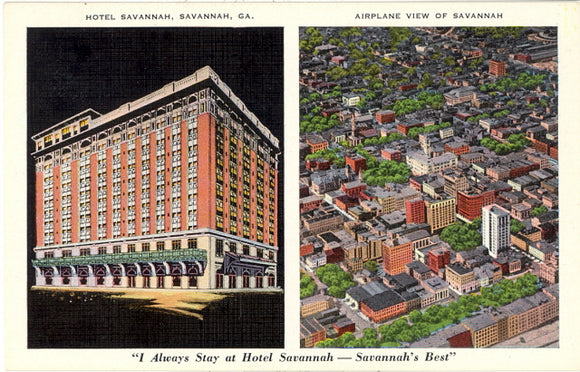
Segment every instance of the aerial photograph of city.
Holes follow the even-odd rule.
[[[304,348],[382,347],[519,348],[559,347],[558,64],[557,27],[301,27],[299,44],[300,130],[299,153],[300,239],[300,346]]]

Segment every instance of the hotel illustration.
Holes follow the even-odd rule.
[[[88,109],[34,135],[36,237],[34,267],[36,285],[65,287],[193,288],[197,289],[262,288],[276,287],[277,280],[278,228],[278,170],[279,142],[210,67],[205,67],[181,80],[172,82],[152,93],[105,114]]]

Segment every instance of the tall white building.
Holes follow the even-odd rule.
[[[491,257],[496,258],[499,250],[509,247],[510,241],[510,212],[495,204],[491,204],[482,208],[482,240],[483,244],[488,250]]]

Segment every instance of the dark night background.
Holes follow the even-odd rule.
[[[34,150],[31,136],[90,107],[103,114],[161,88],[169,82],[182,79],[208,64],[243,102],[280,141],[281,151],[283,143],[283,28],[29,28],[27,35],[27,73],[28,155]],[[114,318],[105,324],[86,324],[104,332],[100,341],[80,343],[73,333],[91,332],[83,327],[76,327],[69,313],[40,314],[46,311],[49,299],[29,293],[29,347],[36,347],[179,347],[179,343],[164,341],[151,345],[140,342],[139,334],[128,328],[124,328]],[[280,328],[270,335],[258,335],[255,331],[265,327],[254,324],[251,342],[240,346],[228,335],[226,340],[209,340],[203,345],[214,347],[283,347],[283,295],[278,295],[274,306],[263,304],[264,312],[278,311],[280,316],[264,315]],[[32,249],[35,245],[34,226],[34,166],[32,157],[28,156],[28,219],[29,285],[34,285],[34,274],[29,262],[33,257]],[[238,315],[226,317],[233,327],[249,320],[259,318],[254,309],[246,312],[244,307],[258,300],[245,298],[222,304],[222,308],[230,309]],[[279,285],[283,287],[284,236],[283,231],[283,156],[280,160],[279,207]],[[64,315],[53,326],[61,328],[60,337],[69,332],[70,341],[62,340],[58,342],[47,334],[57,329],[42,329],[42,322],[60,314]],[[174,316],[175,324],[158,323],[157,316],[149,317],[150,323],[168,330],[179,329],[187,318]],[[119,343],[112,342],[107,334],[112,332],[135,338]],[[90,317],[96,306],[75,309]],[[183,347],[201,347],[200,343],[184,341]],[[147,322],[140,318],[134,325],[143,328]],[[122,306],[108,311],[125,314]],[[207,329],[205,337],[211,337],[212,333]],[[108,327],[120,326],[114,330]]]

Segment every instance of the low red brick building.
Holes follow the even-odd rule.
[[[392,122],[394,122],[396,118],[395,112],[391,110],[380,110],[382,111],[377,111],[375,114],[375,120],[380,124]]]
[[[331,165],[331,162],[323,158],[318,158],[316,159],[310,159],[306,160],[306,164],[305,165],[306,169],[312,172],[317,171],[326,170],[330,169]]]
[[[460,155],[467,153],[470,151],[470,147],[467,143],[459,141],[453,141],[455,142],[450,142],[446,144],[445,145],[445,151],[454,153],[454,154],[459,156]]]
[[[356,330],[355,323],[351,320],[347,318],[343,318],[333,325],[333,327],[337,333],[337,336],[340,336],[345,333],[348,332],[354,333]]]
[[[344,211],[346,211],[350,208],[359,205],[359,202],[357,198],[352,197],[348,195],[343,195],[341,196],[340,196],[335,199],[335,203],[337,207]]]
[[[352,197],[357,197],[362,191],[366,190],[367,186],[366,184],[357,180],[358,181],[354,181],[342,184],[341,189],[343,191],[348,195]]]
[[[406,123],[400,122],[397,126],[397,130],[404,135],[407,135],[408,131],[412,128],[417,127],[423,127],[424,125],[424,123],[420,122],[410,123]]]
[[[448,338],[447,341],[449,342],[449,346],[452,348],[471,348],[473,347],[471,339],[471,335],[469,331],[465,330],[464,332],[461,332],[455,335]]]
[[[325,329],[316,319],[312,318],[308,318],[306,319],[302,319],[301,323],[300,332],[301,337],[300,339],[301,347],[310,348],[315,346],[317,342],[323,341],[326,337],[326,333]]]
[[[345,161],[347,166],[348,166],[357,174],[361,171],[367,170],[366,169],[366,160],[363,156],[356,154],[345,155]]]
[[[387,320],[406,313],[406,302],[398,293],[390,290],[386,291],[378,294],[369,298],[364,299],[360,301],[360,311],[374,323],[381,323]]]
[[[438,274],[439,270],[445,268],[450,262],[450,250],[443,248],[440,248],[429,251],[428,256],[428,266],[434,273]]]
[[[386,148],[381,150],[381,155],[383,159],[401,162],[402,160],[403,162],[401,151],[393,149]]]
[[[300,250],[300,256],[303,257],[311,254],[314,253],[314,244],[312,243],[308,243],[310,244],[301,245]]]

